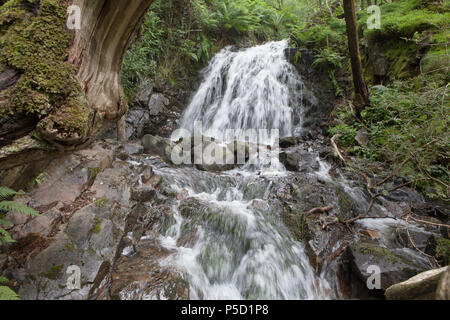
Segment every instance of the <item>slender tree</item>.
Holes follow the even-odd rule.
[[[355,92],[354,103],[356,115],[360,117],[362,110],[370,104],[368,89],[364,79],[361,59],[359,45],[359,38],[357,26],[356,5],[355,0],[343,0],[344,8],[344,12],[346,23],[348,40],[348,44],[351,61],[352,72]]]

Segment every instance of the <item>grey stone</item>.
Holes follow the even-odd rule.
[[[160,156],[163,160],[167,162],[171,162],[171,157],[172,151],[175,145],[172,141],[166,138],[150,135],[145,135],[142,140],[142,143],[144,147],[145,152],[151,155],[156,155]]]
[[[139,186],[141,187],[136,187],[132,189],[132,192],[131,199],[140,202],[148,202],[154,199],[154,198],[156,194],[156,190],[151,186]]]
[[[155,116],[159,114],[168,106],[170,102],[163,94],[157,93],[152,95],[148,104],[149,113],[151,116]]]
[[[136,96],[135,101],[135,102],[143,107],[148,107],[151,95],[153,94],[153,89],[154,89],[153,85],[145,85],[143,89],[140,90]]]
[[[443,268],[426,271],[415,276],[403,282],[394,285],[390,287],[386,290],[385,295],[388,300],[432,300],[436,299],[436,292],[441,279],[443,279],[447,271],[448,267],[443,267]]]

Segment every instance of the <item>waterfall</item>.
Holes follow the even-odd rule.
[[[190,299],[313,299],[326,298],[323,289],[328,287],[326,281],[317,277],[309,263],[303,244],[293,238],[281,218],[282,203],[269,198],[274,189],[283,183],[274,176],[266,177],[242,168],[219,175],[186,168],[161,168],[156,171],[180,198],[173,203],[172,210],[174,217],[172,225],[165,230],[160,238],[162,245],[174,253],[159,264],[174,266],[185,274],[190,287]],[[202,121],[204,135],[222,140],[227,129],[278,129],[280,137],[293,135],[301,126],[303,83],[295,69],[286,59],[285,50],[288,46],[288,41],[279,41],[238,51],[227,47],[216,55],[204,72],[204,79],[182,118],[181,127],[193,132],[195,121]],[[194,243],[186,239],[195,239]]]
[[[301,104],[304,84],[295,69],[286,59],[285,50],[288,46],[288,41],[284,40],[277,42],[272,42],[262,45],[238,51],[234,51],[232,47],[228,47],[219,52],[212,60],[204,72],[204,79],[183,115],[180,127],[193,131],[194,121],[202,121],[204,135],[222,140],[226,140],[224,133],[226,129],[239,129],[243,130],[254,129],[278,129],[280,137],[291,136],[299,131],[302,125]]]

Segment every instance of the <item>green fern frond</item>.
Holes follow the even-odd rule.
[[[31,208],[16,202],[10,201],[3,201],[1,202],[0,203],[0,211],[10,212],[14,212],[34,216],[38,216],[39,212]]]
[[[8,287],[4,286],[0,286],[0,301],[11,300],[19,300],[17,293],[16,293]]]
[[[17,192],[9,188],[5,187],[0,187],[0,200],[6,199],[11,197],[17,194]]]
[[[7,227],[12,226],[12,223],[9,221],[1,217],[1,214],[0,217],[0,226],[5,226]]]
[[[0,246],[4,244],[2,243],[12,243],[16,242],[10,235],[6,230],[0,227]]]

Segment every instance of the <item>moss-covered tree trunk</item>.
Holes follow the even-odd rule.
[[[85,145],[94,139],[111,123],[119,121],[128,109],[120,84],[120,72],[123,56],[134,33],[153,0],[11,0],[1,2],[0,13],[0,181],[7,170],[46,158],[54,151],[63,152]],[[77,25],[77,12],[79,12],[79,29]]]
[[[348,40],[348,45],[350,54],[354,87],[355,94],[354,103],[357,116],[360,117],[361,111],[370,104],[368,89],[364,78],[362,65],[359,46],[359,37],[358,32],[355,0],[343,0]]]

